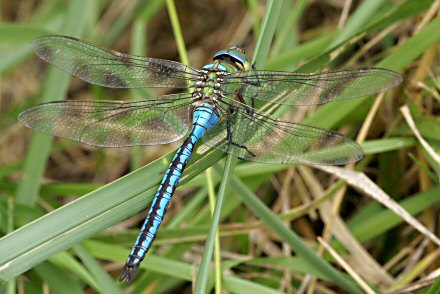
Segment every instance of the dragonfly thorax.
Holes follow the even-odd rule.
[[[222,85],[226,71],[220,70],[220,64],[211,64],[214,66],[211,68],[205,68],[199,72],[202,74],[199,77],[197,82],[192,85],[195,89],[192,95],[195,101],[215,100],[219,100],[223,97]]]
[[[197,81],[191,87],[197,88],[193,93],[193,98],[197,101],[208,99],[216,101],[217,100],[221,100],[223,96],[222,83],[224,83],[226,75],[249,69],[249,61],[243,50],[239,46],[234,46],[226,50],[218,51],[214,56],[214,62],[211,63],[204,66],[201,71]]]

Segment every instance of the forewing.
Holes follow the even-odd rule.
[[[227,140],[227,121],[226,116],[203,137],[204,144],[208,146],[234,155],[242,159],[265,163],[296,163],[312,165],[341,165],[358,161],[362,158],[363,154],[361,147],[357,143],[337,132],[309,126],[272,119],[257,112],[252,115],[248,114],[245,109],[239,107],[230,116],[232,143]],[[246,146],[244,148],[237,145]]]
[[[277,104],[296,105],[310,105],[323,104],[332,101],[352,98],[366,96],[385,91],[398,85],[402,80],[402,76],[398,73],[390,70],[377,68],[368,68],[362,69],[311,74],[263,71],[247,71],[234,73],[227,76],[223,84],[223,89],[225,93],[230,94],[241,93],[244,97],[262,100]]]
[[[64,36],[44,36],[33,41],[32,45],[35,52],[41,59],[87,82],[103,86],[117,88],[167,87],[178,88],[188,88],[191,82],[198,74],[197,70],[179,63],[167,60],[142,57],[124,54],[111,50],[99,47],[92,44],[75,38]]]
[[[189,113],[188,108],[190,101],[190,94],[169,95],[161,98],[167,100],[150,100],[131,102],[97,101],[55,101],[34,106],[19,115],[19,120],[28,127],[40,132],[69,139],[91,145],[103,147],[119,147],[139,145],[146,145],[165,144],[178,140],[187,133],[189,125]]]

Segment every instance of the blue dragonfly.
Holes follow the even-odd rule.
[[[317,105],[333,101],[371,95],[387,90],[399,84],[402,79],[400,74],[387,69],[371,68],[310,74],[256,70],[250,63],[244,51],[238,46],[216,52],[212,61],[199,70],[173,61],[128,55],[102,48],[75,38],[64,36],[44,36],[33,41],[33,49],[41,59],[87,82],[107,87],[124,88],[161,87],[191,89],[188,93],[173,94],[131,102],[109,101],[55,101],[34,106],[19,115],[19,120],[27,126],[39,132],[62,137],[94,146],[107,147],[166,144],[187,136],[177,151],[166,172],[154,198],[147,216],[123,269],[120,280],[129,283],[152,244],[179,181],[197,142],[202,138],[204,147],[218,149],[243,159],[257,162],[283,164],[292,163],[312,165],[342,165],[360,160],[363,155],[361,146],[338,132],[276,119],[254,108],[254,100],[260,100],[270,103],[297,106]]]

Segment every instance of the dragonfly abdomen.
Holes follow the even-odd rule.
[[[140,232],[130,254],[120,277],[120,281],[125,279],[128,284],[134,276],[136,270],[147,253],[151,246],[173,195],[179,181],[191,155],[195,145],[200,138],[219,121],[219,114],[210,103],[203,103],[195,108],[193,116],[193,125],[190,134],[177,151],[165,174],[154,198],[146,220],[144,222]]]

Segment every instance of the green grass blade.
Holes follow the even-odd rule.
[[[266,61],[268,57],[272,40],[274,35],[280,12],[282,5],[282,1],[277,1],[271,0],[267,2],[266,9],[263,20],[260,33],[257,40],[257,45],[256,43],[253,59],[253,65],[259,69],[264,68]]]
[[[131,7],[123,12],[123,13],[111,26],[108,31],[105,35],[102,43],[104,46],[108,46],[114,42],[123,32],[137,14],[142,14],[141,18],[148,18],[153,15],[162,7],[165,0],[154,0],[150,1],[139,1]]]
[[[294,51],[296,50],[296,44],[297,40],[296,31],[295,31],[298,27],[299,19],[303,13],[305,9],[307,4],[307,0],[300,0],[294,2],[292,9],[288,9],[286,13],[289,13],[286,18],[284,24],[279,28],[279,32],[272,48],[272,52],[271,53],[274,57],[279,55],[280,52],[282,52],[283,47],[287,47],[287,46]],[[296,38],[291,38],[293,34]]]
[[[269,59],[266,65],[266,69],[273,70],[290,70],[298,63],[306,59],[311,58],[315,56],[320,54],[328,45],[332,38],[334,34],[329,33],[318,38],[311,40],[308,42],[298,45],[292,50],[284,52],[280,54]]]
[[[10,252],[10,255],[0,255],[0,279],[9,280],[53,255],[69,248],[81,241],[108,227],[121,221],[145,208],[150,202],[155,193],[164,171],[173,154],[169,154],[165,157],[157,160],[132,173],[86,195],[28,224],[0,239],[0,252]],[[194,177],[219,160],[225,155],[221,152],[212,151],[202,157],[196,154],[193,155],[184,175],[180,182],[184,184]],[[125,260],[125,256],[121,261]]]
[[[147,20],[139,17],[135,19],[133,26],[133,30],[130,42],[130,54],[141,56],[146,56],[146,50]],[[130,162],[131,166],[131,170],[136,170],[142,166],[141,158],[142,159],[143,148],[140,146],[134,146],[132,149],[131,160]],[[139,88],[137,89],[130,89],[131,94],[135,100],[142,100],[153,96],[148,89]]]
[[[371,19],[377,12],[381,6],[385,4],[389,0],[374,0],[370,1],[364,1],[350,17],[343,29],[337,36],[337,37],[333,42],[330,47],[337,46],[345,42],[360,31]]]
[[[103,293],[116,294],[122,294],[123,292],[116,284],[115,282],[102,267],[89,253],[85,247],[78,245],[74,248],[77,254],[84,264],[93,275],[97,282],[99,287],[98,291]]]
[[[0,26],[0,36],[2,36],[1,42],[10,46],[12,45],[16,45],[20,44],[29,45],[32,40],[40,36],[54,33],[42,27],[36,27],[31,25],[19,24],[14,24],[2,23]]]
[[[224,276],[224,282],[226,287],[227,285],[227,289],[233,293],[249,293],[270,294],[277,294],[284,293],[274,289],[260,285],[261,284],[254,283],[246,280],[231,276],[227,275],[229,276]]]
[[[387,209],[381,209],[381,210],[373,214],[367,219],[361,222],[351,225],[351,221],[349,224],[350,229],[360,242],[362,242],[373,239],[403,223],[403,219],[398,215]],[[440,201],[440,187],[437,187],[412,195],[399,203],[399,205],[412,215],[416,215],[431,207]]]
[[[205,293],[206,288],[208,279],[209,271],[209,266],[216,238],[220,216],[220,214],[226,191],[229,185],[230,180],[232,176],[232,172],[231,171],[235,162],[235,158],[232,156],[228,156],[226,162],[222,181],[218,193],[217,201],[207,238],[201,264],[197,276],[195,286],[194,293],[199,294]]]
[[[189,65],[189,61],[182,32],[179,22],[176,8],[173,0],[166,0],[167,9],[170,17],[171,23],[176,41],[178,49],[179,54],[181,59],[181,62],[186,65]]]
[[[264,203],[255,196],[249,188],[236,178],[233,178],[232,183],[237,195],[247,206],[251,210],[264,222],[270,227],[301,257],[312,267],[317,271],[321,273],[321,275],[334,282],[339,286],[351,293],[362,293],[349,279],[346,278],[323,259],[318,256],[315,252],[308,248],[294,232],[287,227],[285,225],[279,218],[270,211]]]
[[[427,293],[425,294],[435,294],[440,293],[440,276],[438,277],[437,277],[433,285],[429,288]]]
[[[390,151],[397,150],[404,148],[408,148],[416,145],[417,143],[416,138],[406,137],[389,137],[391,138],[386,138],[375,140],[370,140],[365,142],[361,145],[366,155],[373,154],[382,153]]]
[[[222,294],[222,282],[221,278],[222,268],[221,260],[220,243],[219,233],[217,227],[216,232],[214,248],[214,252],[215,274],[215,294]],[[208,192],[210,211],[213,216],[215,212],[216,203],[215,198],[215,186],[213,176],[212,168],[210,168],[205,171],[207,181]]]
[[[409,64],[418,57],[422,54],[429,48],[440,41],[440,34],[437,33],[440,31],[440,17],[437,16],[426,26],[411,38],[409,39],[399,47],[392,53],[385,58],[377,66],[391,69],[396,70],[400,70]]]
[[[76,257],[72,256],[70,252],[61,252],[52,256],[48,259],[51,263],[64,271],[68,272],[75,275],[80,280],[84,282],[91,287],[97,291],[100,291],[99,287],[95,280],[80,261]]]
[[[197,275],[195,289],[195,293],[200,294],[205,293],[208,281],[209,267],[215,242],[215,236],[218,228],[218,224],[223,203],[224,195],[228,187],[229,180],[232,176],[234,167],[237,160],[234,156],[228,155],[223,175],[223,179],[219,189],[217,202],[207,239],[203,256],[199,271]],[[267,2],[266,10],[261,29],[254,54],[254,66],[264,66],[269,52],[270,46],[275,30],[281,7],[281,1],[274,1],[272,0]]]
[[[4,75],[12,70],[21,63],[33,55],[30,45],[31,41],[36,37],[42,36],[36,33],[47,34],[52,34],[59,29],[63,23],[63,19],[64,15],[60,13],[53,13],[55,14],[46,18],[42,24],[33,24],[29,26],[25,25],[19,25],[15,24],[11,25],[7,24],[0,24],[0,30],[4,31],[0,35],[3,36],[3,33],[10,36],[10,38],[0,38],[0,52],[2,56],[0,60],[0,75]],[[29,28],[32,32],[26,32]],[[12,40],[12,46],[10,45]]]
[[[7,200],[7,225],[6,232],[7,234],[13,231],[14,221],[15,214],[14,216],[14,214],[15,210],[13,198],[12,196],[9,196]],[[7,282],[6,289],[7,294],[11,293],[12,294],[16,293],[16,281],[14,278]]]
[[[55,266],[48,262],[44,262],[33,269],[41,279],[45,281],[48,285],[51,290],[55,293],[78,294],[83,293],[80,283],[77,281],[65,271],[60,271],[58,267]]]

